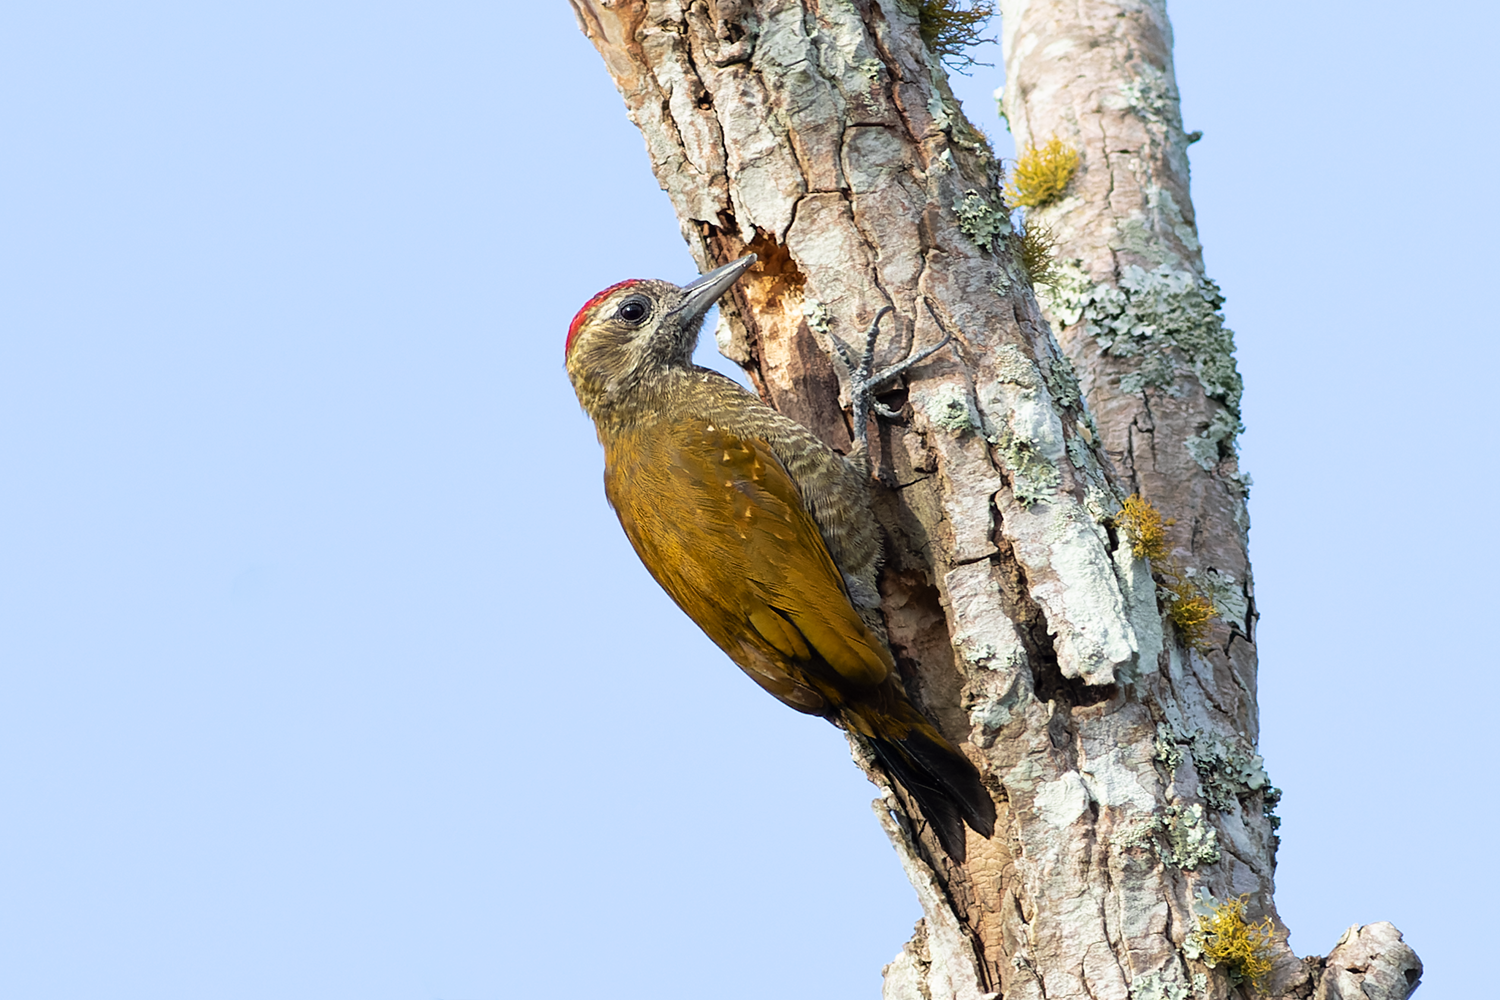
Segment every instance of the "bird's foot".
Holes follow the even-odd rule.
[[[949,332],[936,344],[909,356],[903,360],[878,372],[874,371],[874,355],[881,319],[894,311],[892,306],[884,306],[878,311],[865,332],[863,352],[856,360],[847,346],[835,338],[833,342],[849,371],[852,421],[855,441],[852,455],[863,457],[868,453],[868,421],[870,412],[890,420],[898,419],[899,413],[875,399],[876,392],[900,375],[933,355],[951,342],[953,336]]]

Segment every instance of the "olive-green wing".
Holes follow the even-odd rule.
[[[823,713],[843,703],[854,691],[882,684],[895,668],[887,649],[865,626],[849,600],[841,576],[787,472],[765,441],[728,433],[705,422],[684,422],[617,437],[606,448],[606,491],[634,548],[654,577],[693,620],[749,674],[779,698],[800,710]]]

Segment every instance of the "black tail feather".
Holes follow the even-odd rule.
[[[904,740],[889,740],[877,737],[869,741],[877,759],[918,803],[924,816],[933,827],[944,850],[961,864],[966,856],[964,822],[987,839],[993,835],[995,822],[995,806],[976,769],[968,759],[954,749],[913,729]]]

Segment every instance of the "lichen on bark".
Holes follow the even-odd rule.
[[[915,808],[867,759],[859,761],[882,787],[876,810],[923,905],[922,927],[887,972],[886,997],[1125,997],[1170,991],[1211,973],[1182,952],[1196,889],[1247,900],[1249,918],[1274,920],[1272,992],[1294,995],[1313,981],[1288,948],[1272,902],[1274,832],[1257,772],[1253,590],[1245,546],[1245,486],[1233,450],[1240,386],[1218,295],[1199,260],[1164,9],[1150,2],[1005,3],[1006,111],[1022,143],[1056,134],[1079,150],[1079,168],[1059,200],[1030,211],[1055,234],[1070,280],[1039,302],[1022,268],[1001,197],[1001,168],[950,92],[940,55],[923,42],[916,6],[896,0],[569,0],[616,81],[694,256],[704,270],[753,251],[761,262],[723,303],[717,340],[767,400],[836,447],[849,447],[846,384],[833,344],[854,344],[880,308],[895,308],[876,359],[886,363],[951,334],[955,345],[905,376],[903,419],[874,428],[875,508],[889,543],[880,583],[884,623],[912,697],[979,764],[1000,811],[995,838],[970,837],[967,863],[957,866],[940,849]],[[1171,519],[1165,551],[1209,588],[1214,618],[1202,651],[1164,631],[1157,581],[1114,520],[1130,492],[1147,496]],[[1100,185],[1114,185],[1114,205],[1101,204]],[[1065,65],[1074,83],[1049,78]]]

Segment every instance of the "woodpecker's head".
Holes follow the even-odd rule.
[[[572,319],[565,348],[567,372],[584,407],[592,417],[631,394],[635,389],[671,368],[688,368],[704,314],[757,258],[752,253],[680,287],[661,280],[626,280],[594,295]]]

